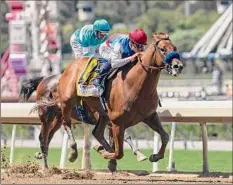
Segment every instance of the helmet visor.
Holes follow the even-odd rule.
[[[109,33],[108,32],[96,31],[96,34],[99,39],[104,39]]]
[[[137,49],[143,51],[141,50],[145,50],[146,46],[146,45],[139,44],[131,40],[133,45],[137,48]]]

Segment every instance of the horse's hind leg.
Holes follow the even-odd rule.
[[[62,123],[62,118],[60,114],[58,115],[57,115],[53,122],[53,127],[49,134],[48,139],[48,146],[49,144],[50,143],[53,136],[57,130],[61,127]]]
[[[42,153],[38,153],[34,156],[38,159],[42,159],[42,168],[43,170],[47,168],[48,168],[47,160],[48,152],[48,139],[50,131],[52,127],[52,126],[51,122],[53,118],[46,114],[47,111],[43,110],[39,110],[39,115],[41,122],[41,128],[40,132],[39,137],[41,152]]]
[[[143,122],[146,124],[160,135],[162,143],[160,150],[159,150],[158,154],[152,154],[149,159],[152,162],[157,162],[159,160],[164,158],[164,155],[167,144],[169,140],[169,136],[164,129],[162,125],[158,115],[157,112],[153,114],[146,118]]]
[[[108,163],[108,169],[112,172],[116,172],[117,170],[117,163],[116,159],[110,159],[110,161]],[[115,150],[115,146],[112,130],[111,125],[109,125],[109,142],[112,148]]]
[[[63,123],[63,124],[68,136],[69,140],[70,140],[71,138],[72,142],[70,145],[71,151],[69,155],[69,160],[70,162],[74,162],[77,158],[78,157],[77,144],[73,135],[71,128],[71,118],[72,108],[71,101],[72,103],[71,99],[70,101],[63,102],[61,108],[62,108],[63,120],[64,118]]]
[[[62,124],[62,120],[60,119],[55,119],[53,122],[53,127],[49,133],[48,136],[48,140],[47,144],[48,142],[47,146],[48,144],[47,150],[48,152],[49,146],[49,145],[53,137],[53,136],[56,132],[61,126]],[[35,156],[37,159],[41,159],[43,158],[42,153],[38,152],[40,153],[37,152]],[[40,143],[43,143],[43,138],[41,133],[39,136]],[[42,144],[43,151],[45,151],[45,149],[43,148],[45,148]],[[41,132],[43,132],[42,130]]]
[[[49,107],[45,108],[41,108],[39,111],[39,117],[41,121],[41,129],[39,137],[41,152],[42,153],[36,153],[35,157],[38,159],[42,159],[42,169],[48,168],[47,159],[48,153],[48,149],[50,141],[49,136],[51,132],[52,129],[53,131],[53,127],[54,127],[52,123],[54,120],[55,116],[55,112],[54,107]]]

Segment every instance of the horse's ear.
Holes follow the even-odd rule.
[[[169,38],[169,36],[166,32],[164,35],[165,38]]]
[[[154,40],[158,40],[158,34],[157,33],[153,33],[152,36],[152,37]]]

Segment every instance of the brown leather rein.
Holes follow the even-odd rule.
[[[142,62],[140,57],[138,57],[139,59],[139,64],[144,67],[147,68],[154,70],[159,69],[160,69],[160,70],[165,68],[165,66],[159,66],[161,67],[157,66],[159,67],[155,66],[152,66],[144,64]]]
[[[141,57],[138,57],[139,61],[138,59],[140,65],[146,68],[148,68],[152,70],[157,70],[157,69],[161,70],[166,68],[166,65],[162,66],[153,66],[147,65],[142,63]],[[162,57],[162,55],[158,49],[157,45],[158,45],[160,41],[165,40],[171,40],[168,38],[163,38],[165,39],[161,39],[154,44],[154,46],[155,50],[153,51],[157,51],[160,55],[162,58],[164,58],[164,56]]]

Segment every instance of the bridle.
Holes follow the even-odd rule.
[[[163,59],[163,64],[165,65],[161,66],[153,66],[147,65],[142,63],[142,61],[140,57],[138,57],[139,61],[138,59],[140,65],[146,68],[153,70],[157,70],[157,69],[161,70],[166,68],[170,65],[166,63],[165,62],[164,60],[166,56],[164,56],[161,52],[161,48],[158,47],[159,42],[163,40],[170,40],[169,37],[167,37],[162,39],[161,39],[155,42],[154,45],[154,51],[157,51],[162,59]]]

